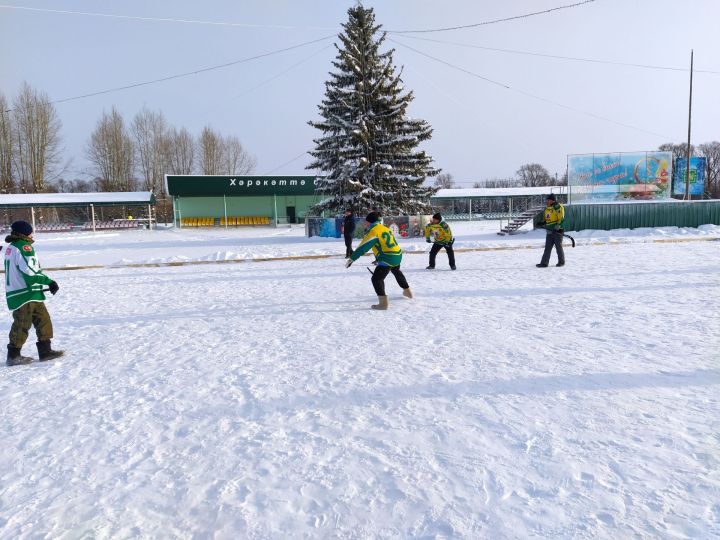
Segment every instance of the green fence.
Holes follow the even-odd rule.
[[[696,227],[706,224],[713,224],[720,225],[720,200],[701,201],[655,202],[602,204],[578,204],[565,206],[565,229],[575,231],[588,229],[603,230],[630,228],[675,226],[680,227]]]
[[[587,229],[603,230],[607,231],[613,229],[636,229],[642,227],[698,227],[702,225],[720,225],[720,200],[702,201],[650,202],[641,203],[571,204],[565,205],[565,229],[569,231],[581,231]],[[542,219],[542,212],[535,217],[535,226]]]

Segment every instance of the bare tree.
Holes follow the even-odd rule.
[[[8,109],[8,104],[4,94],[0,93],[0,192],[5,193],[12,193],[15,189],[15,181],[13,171],[13,141],[14,139],[12,117]]]
[[[197,146],[199,159],[200,174],[211,175],[238,174],[249,174],[255,169],[255,160],[243,147],[238,138],[234,136],[224,137],[207,125],[200,135]]]
[[[223,142],[223,173],[231,175],[237,174],[240,175],[249,174],[254,171],[256,164],[256,159],[246,151],[239,140],[236,136],[227,136]]]
[[[86,180],[79,179],[67,180],[63,177],[61,177],[55,182],[53,186],[58,193],[85,193],[93,191],[93,187],[92,183]]]
[[[658,147],[658,151],[672,152],[674,158],[687,158],[687,143],[664,143]],[[695,155],[696,151],[694,145],[690,145],[690,150],[691,156]]]
[[[173,127],[168,131],[168,143],[167,148],[168,154],[166,159],[167,163],[167,173],[172,174],[187,175],[192,174],[193,170],[195,154],[195,146],[193,137],[186,128],[179,130]]]
[[[24,193],[31,192],[44,192],[48,181],[52,181],[58,172],[60,161],[60,135],[61,123],[54,108],[46,94],[35,91],[25,82],[13,104],[13,117],[15,130],[13,158],[15,170],[17,174],[20,191]]]
[[[125,127],[123,118],[114,106],[110,113],[104,113],[91,136],[86,151],[86,155],[91,164],[100,191],[133,191],[135,182],[133,176],[134,155],[133,150],[133,141]]]
[[[481,182],[476,182],[473,187],[480,188],[500,188],[517,187],[521,185],[519,180],[515,178],[510,178],[504,179],[494,178],[492,179],[487,179]]]
[[[455,187],[454,179],[452,175],[448,173],[442,173],[444,174],[439,174],[436,178],[434,183],[434,187],[441,189],[451,189]]]
[[[168,148],[167,123],[162,112],[153,112],[143,108],[135,117],[132,123],[131,130],[134,138],[136,155],[136,166],[144,189],[164,196],[165,192],[164,177],[166,170],[166,160],[169,153]]]
[[[211,127],[207,126],[203,128],[198,142],[199,166],[201,174],[208,175],[216,175],[223,174],[223,143],[222,136],[214,131]]]
[[[706,180],[705,191],[712,198],[720,198],[720,142],[716,141],[702,144],[698,146],[699,153],[706,158]]]
[[[522,186],[531,187],[549,186],[553,184],[553,180],[547,170],[542,165],[535,163],[527,164],[521,166],[516,173]]]

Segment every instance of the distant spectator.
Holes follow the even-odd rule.
[[[352,242],[356,224],[355,223],[355,218],[354,213],[352,209],[346,209],[343,222],[343,232],[344,240],[346,247],[346,253],[345,258],[350,257],[353,251],[352,246]]]

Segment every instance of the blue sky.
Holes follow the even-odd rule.
[[[390,34],[397,67],[403,66],[404,85],[416,95],[409,113],[426,120],[434,127],[434,138],[423,145],[441,168],[465,187],[480,179],[511,176],[523,163],[538,162],[562,176],[568,153],[651,150],[661,143],[687,139],[688,72],[551,58],[539,54],[688,69],[691,48],[695,50],[695,68],[718,73],[695,73],[693,105],[693,143],[720,140],[720,32],[720,3],[716,0],[598,0],[584,5],[517,20],[450,31],[415,34]],[[11,100],[24,80],[58,100],[228,63],[337,34],[353,1],[258,1],[16,0],[0,6],[0,90]],[[171,124],[198,134],[205,124],[238,137],[258,161],[257,174],[302,174],[316,133],[306,122],[316,118],[337,40],[329,39],[282,53],[191,76],[57,104],[67,157],[73,157],[74,177],[87,166],[83,149],[102,112],[116,106],[128,122],[143,107],[162,111]],[[573,0],[461,1],[399,0],[363,3],[375,8],[377,21],[388,31],[432,29],[473,24],[572,4]],[[522,50],[522,54],[487,49]]]

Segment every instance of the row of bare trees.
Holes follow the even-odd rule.
[[[18,192],[23,193],[44,192],[61,172],[61,142],[60,135],[61,123],[47,95],[32,89],[26,82],[11,104],[0,92],[0,191],[4,193]]]
[[[133,191],[137,189],[152,191],[161,199],[165,198],[164,174],[204,174],[215,175],[252,173],[256,165],[255,158],[247,152],[236,136],[224,136],[207,125],[196,138],[187,129],[170,126],[163,114],[143,108],[128,124],[116,107],[102,114],[86,145],[85,156],[89,163],[88,173],[92,180],[68,180],[64,178],[68,166],[62,164],[61,123],[54,106],[46,94],[33,89],[26,82],[11,103],[0,91],[0,193],[40,193],[50,191]]]
[[[237,136],[223,136],[207,125],[196,139],[186,128],[178,129],[169,125],[162,113],[144,109],[137,113],[128,127],[120,113],[114,108],[108,113],[104,113],[92,134],[86,149],[86,156],[102,191],[130,191],[137,189],[152,191],[162,198],[165,194],[164,174],[191,174],[196,173],[210,175],[251,174],[257,162],[244,148]]]
[[[531,187],[536,187],[562,185],[567,185],[567,175],[565,174],[559,178],[551,176],[545,167],[537,163],[523,164],[516,172],[516,177],[505,179],[491,179],[480,182],[475,182],[473,187],[480,188]],[[453,176],[447,173],[444,173],[437,176],[434,183],[434,187],[445,189],[451,189],[456,187]]]

